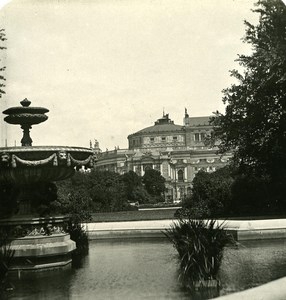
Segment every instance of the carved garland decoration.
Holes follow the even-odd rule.
[[[40,166],[45,165],[51,162],[53,163],[53,166],[57,166],[66,162],[67,167],[68,166],[76,166],[87,165],[92,166],[93,164],[93,157],[91,154],[87,159],[83,160],[78,160],[72,157],[71,153],[66,154],[68,153],[61,151],[59,153],[55,153],[48,157],[49,158],[38,160],[26,160],[19,157],[14,154],[12,154],[11,159],[11,166],[16,169],[18,163],[19,164],[20,164],[30,167]],[[9,164],[9,158],[10,157],[3,153],[2,164],[8,166]],[[4,158],[4,154],[5,156],[5,161]]]
[[[89,156],[87,159],[83,160],[77,160],[73,158],[69,153],[68,156],[68,161],[69,159],[76,165],[83,165],[92,164],[92,156]]]
[[[17,163],[20,163],[26,166],[38,166],[42,165],[47,164],[53,160],[53,165],[56,166],[57,164],[57,158],[56,154],[54,154],[47,158],[42,160],[33,161],[29,160],[25,160],[20,158],[13,154],[12,157],[11,163],[13,168],[15,168],[17,167]]]

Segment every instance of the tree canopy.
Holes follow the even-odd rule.
[[[252,45],[252,53],[248,55],[239,55],[237,60],[244,70],[241,74],[238,70],[231,70],[231,75],[238,81],[224,90],[223,102],[227,105],[225,114],[217,113],[213,121],[215,128],[215,137],[221,141],[220,148],[221,153],[230,150],[234,151],[234,162],[242,172],[256,174],[264,174],[275,180],[282,176],[286,179],[286,54],[286,8],[282,1],[276,0],[269,1],[263,0],[257,2],[254,12],[259,14],[259,24],[253,25],[245,20],[246,32],[243,42]]]
[[[130,171],[126,173],[122,175],[121,174],[121,179],[125,185],[126,192],[128,200],[137,200],[135,199],[134,198],[134,190],[141,186],[142,184],[140,175],[139,177],[135,172],[131,171]]]
[[[212,173],[208,173],[202,170],[197,173],[193,181],[192,194],[183,201],[183,206],[189,209],[191,213],[192,217],[215,217],[229,214],[231,209],[231,201],[232,197],[231,193],[231,189],[233,181],[231,167],[227,166]]]
[[[143,178],[143,182],[147,191],[150,195],[156,196],[160,196],[165,190],[165,179],[161,174],[159,171],[152,169],[146,169]]]

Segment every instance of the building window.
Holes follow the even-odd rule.
[[[184,174],[183,170],[179,170],[178,173],[178,181],[180,182],[184,181]]]
[[[149,165],[144,166],[144,171],[146,172],[148,170],[154,169],[153,168],[152,164],[147,164]]]
[[[150,142],[154,142],[154,137],[151,137],[150,140]]]
[[[173,140],[176,141],[177,140],[177,136],[173,136]]]
[[[206,134],[204,133],[195,133],[194,136],[194,140],[195,142],[204,141],[204,140],[206,136]]]
[[[161,138],[164,143],[166,141],[166,137],[163,137]]]

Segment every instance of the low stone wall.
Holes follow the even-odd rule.
[[[140,221],[118,222],[111,222],[89,223],[83,224],[88,233],[90,239],[99,239],[122,238],[159,237],[164,237],[163,231],[171,226],[171,224],[176,220],[153,220],[149,221]],[[239,221],[235,220],[217,220],[218,224],[224,224],[226,230],[228,230],[238,241],[247,240],[270,239],[286,238],[286,219],[274,219],[268,220],[243,220]]]
[[[172,220],[154,220],[150,221],[141,221],[119,222],[111,222],[91,223],[87,223],[83,225],[88,234],[89,239],[108,239],[131,238],[141,238],[164,237],[163,231],[167,228],[172,224]]]

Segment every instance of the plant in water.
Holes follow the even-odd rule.
[[[209,286],[211,282],[215,281],[218,282],[217,276],[222,260],[224,247],[229,243],[233,243],[234,241],[231,235],[226,232],[223,227],[223,224],[219,225],[215,220],[189,219],[180,218],[172,224],[170,228],[165,230],[164,234],[169,238],[178,252],[180,261],[180,278],[185,286],[192,288],[197,287],[204,287]]]

